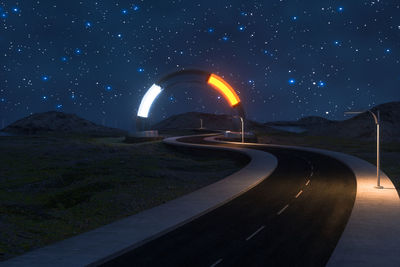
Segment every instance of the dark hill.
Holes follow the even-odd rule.
[[[304,125],[306,126],[318,124],[329,124],[335,122],[330,120],[329,120],[325,118],[317,116],[307,116],[309,117],[304,117],[298,120],[297,123],[300,125]]]
[[[265,123],[265,125],[270,126],[297,126],[306,128],[310,127],[314,125],[320,125],[333,123],[334,121],[329,120],[325,118],[317,116],[308,116],[300,119],[296,121],[277,121],[269,122]]]
[[[200,128],[200,119],[204,120],[203,121],[203,127],[207,129],[214,130],[231,130],[240,131],[240,122],[239,118],[235,118],[230,115],[219,115],[206,113],[194,112],[188,112],[182,114],[174,115],[156,124],[151,128],[159,130],[176,129],[193,129]],[[245,126],[246,130],[254,130],[258,128],[265,128],[262,124],[249,120],[245,120]]]
[[[376,139],[376,127],[373,118],[367,111],[363,113],[343,121],[334,121],[319,117],[313,116],[305,117],[296,121],[285,121],[271,122],[263,124],[255,122],[250,120],[246,120],[245,125],[246,130],[258,130],[266,133],[270,132],[269,126],[300,126],[308,131],[304,134],[319,136],[327,136],[356,138],[368,141]],[[163,130],[164,129],[191,129],[200,127],[200,119],[203,119],[203,126],[208,129],[213,130],[231,130],[240,131],[240,120],[229,115],[220,115],[192,112],[182,114],[174,115],[154,125],[153,129]],[[391,102],[376,106],[372,110],[373,112],[380,111],[381,117],[381,140],[385,142],[400,141],[400,102]]]
[[[368,111],[343,121],[337,121],[326,124],[312,125],[314,126],[308,128],[308,132],[313,135],[322,135],[346,137],[356,138],[368,140],[372,140],[376,138],[376,126],[372,116]],[[382,104],[371,109],[375,114],[378,109],[380,111],[381,121],[381,140],[385,142],[396,141],[400,141],[400,102],[392,102],[388,103]]]
[[[61,112],[49,111],[50,112],[39,113],[28,116],[13,123],[2,130],[4,132],[15,134],[43,134],[47,133],[62,134],[84,134],[96,136],[122,136],[126,134],[125,131],[113,128],[105,127],[79,117],[74,114],[69,114]]]

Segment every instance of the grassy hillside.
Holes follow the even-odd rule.
[[[214,182],[240,169],[245,161],[213,153],[192,155],[180,152],[159,142],[129,145],[121,143],[123,138],[110,138],[92,139],[83,137],[67,138],[43,136],[27,136],[25,137],[0,137],[0,212],[1,216],[0,231],[0,259],[3,260],[32,249],[78,234],[163,203]]]

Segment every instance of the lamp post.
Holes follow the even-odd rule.
[[[241,131],[242,143],[244,143],[244,121],[243,117],[240,116],[241,124]]]
[[[241,122],[241,142],[244,143],[244,120],[242,116],[232,116],[235,118],[240,118]]]
[[[376,125],[377,131],[377,155],[377,185],[374,187],[378,189],[383,189],[383,186],[380,185],[380,114],[378,109],[377,113],[378,114],[376,114],[369,110],[367,110],[373,117]],[[364,111],[352,111],[348,112],[345,112],[345,114],[358,114],[366,112]]]

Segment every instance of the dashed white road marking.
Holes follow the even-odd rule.
[[[314,173],[313,170],[310,175],[310,177],[312,177]]]
[[[289,206],[289,204],[286,205],[276,214],[279,215],[286,210]]]
[[[218,260],[209,267],[213,267],[217,265],[222,262],[223,259],[221,258]]]
[[[308,186],[310,184],[310,180],[308,180],[305,185]]]
[[[250,239],[260,232],[262,230],[265,228],[265,225],[262,226],[258,229],[252,234],[248,237],[247,236],[246,241],[250,240]]]
[[[303,190],[300,190],[295,197],[296,198],[298,198],[303,192]]]

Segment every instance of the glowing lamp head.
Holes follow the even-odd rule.
[[[238,96],[231,86],[224,80],[220,77],[214,74],[210,74],[208,81],[208,85],[209,84],[223,95],[228,101],[232,107],[236,105],[240,102],[240,100]]]
[[[162,89],[161,87],[155,84],[153,84],[150,88],[145,94],[142,100],[138,110],[137,116],[144,118],[147,118],[152,104],[159,94],[161,93]]]

